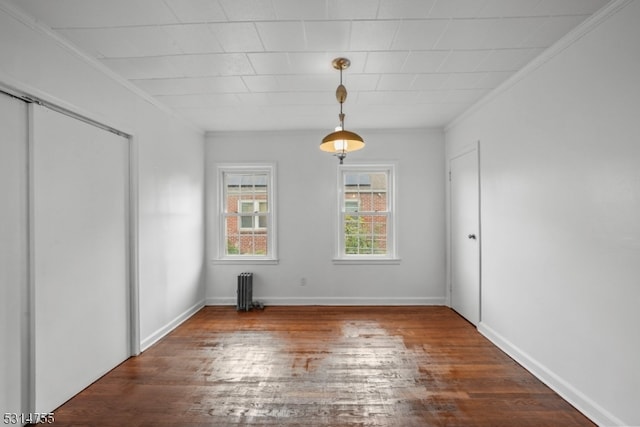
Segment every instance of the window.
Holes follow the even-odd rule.
[[[218,256],[218,260],[229,261],[276,261],[274,190],[274,165],[217,165],[218,187],[218,201],[220,222]]]
[[[391,164],[379,165],[349,165],[339,166],[339,213],[336,261],[383,261],[396,260],[396,246],[394,233],[395,227],[395,207],[394,196],[395,166]]]

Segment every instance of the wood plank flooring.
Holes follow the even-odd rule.
[[[56,426],[223,426],[256,425],[279,426],[520,426],[594,426],[589,420],[479,334],[471,325],[447,307],[305,307],[267,307],[264,311],[238,312],[232,307],[206,307],[139,357],[129,359],[55,411]]]

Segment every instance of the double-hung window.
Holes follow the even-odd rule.
[[[275,165],[271,164],[251,165],[253,164],[233,165],[217,165],[219,230],[218,260],[227,261],[276,261],[275,206]]]
[[[337,234],[337,244],[335,261],[361,262],[381,261],[379,262],[397,261],[397,253],[395,232],[395,164],[374,164],[366,165],[350,164],[339,166],[338,183],[339,181],[338,195],[339,216]]]

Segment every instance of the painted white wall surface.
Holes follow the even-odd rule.
[[[27,206],[27,104],[0,93],[0,198],[1,202],[0,215],[0,414],[27,412],[22,404],[26,390],[23,377],[24,369],[28,363],[24,356],[26,342],[23,338],[27,304],[26,298],[28,285]]]
[[[139,252],[140,314],[140,340],[144,349],[200,307],[204,300],[204,284],[202,268],[204,249],[203,223],[204,155],[204,137],[202,131],[178,119],[98,64],[89,60],[31,20],[16,12],[9,6],[0,1],[0,82],[62,106],[133,135],[137,173],[132,177],[138,184],[137,204],[139,225],[138,248]]]
[[[358,130],[368,144],[363,150],[349,154],[344,163],[395,161],[397,166],[398,253],[401,260],[397,265],[336,265],[332,263],[334,252],[334,229],[337,213],[337,158],[319,150],[319,143],[328,131],[314,131],[253,133],[210,133],[207,138],[207,205],[209,214],[207,220],[207,304],[235,304],[237,275],[245,271],[254,272],[254,299],[270,304],[443,304],[445,300],[445,258],[443,249],[445,244],[444,193],[444,135],[440,130],[373,131]],[[215,163],[275,162],[277,166],[278,247],[279,263],[275,265],[219,264],[212,262],[216,254],[217,234]],[[301,286],[303,277],[307,285]]]
[[[477,139],[481,148],[482,236],[482,317],[479,329],[600,425],[640,425],[640,309],[640,119],[640,49],[640,1],[631,1],[586,33],[513,81],[452,125],[446,131],[448,154]]]

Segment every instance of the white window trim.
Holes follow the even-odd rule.
[[[276,162],[272,163],[221,163],[215,165],[216,173],[216,199],[217,237],[216,254],[212,260],[213,264],[278,264],[277,243],[277,173]],[[225,173],[267,173],[269,178],[267,194],[269,207],[269,212],[267,216],[267,236],[268,247],[266,255],[226,255],[225,222],[223,211],[225,204],[225,192],[223,186]]]
[[[354,163],[338,165],[337,174],[337,198],[335,222],[335,239],[334,256],[332,260],[333,264],[399,264],[401,260],[398,255],[397,230],[397,220],[398,216],[397,207],[397,164],[394,162],[381,162],[379,163]],[[387,226],[387,248],[391,248],[386,255],[374,255],[370,254],[362,255],[346,255],[344,249],[344,233],[342,227],[342,218],[345,213],[343,201],[344,195],[344,171],[381,172],[386,172],[388,175],[388,184],[387,193],[392,196],[388,199],[389,207],[389,220]]]

